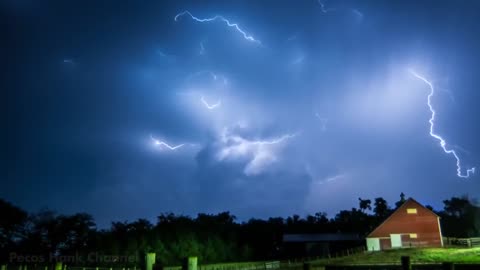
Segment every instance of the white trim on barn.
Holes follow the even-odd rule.
[[[440,239],[441,243],[441,247],[444,247],[442,232],[440,224],[440,217],[437,217],[438,226]]]

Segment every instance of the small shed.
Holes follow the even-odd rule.
[[[300,256],[298,257],[307,256],[327,256],[330,254],[350,248],[360,246],[364,239],[358,234],[348,233],[323,233],[319,234],[283,234],[284,252],[290,256]]]
[[[397,248],[414,247],[443,247],[443,242],[440,224],[440,217],[430,210],[411,198],[409,198],[393,213],[381,224],[368,235],[366,239],[367,249],[370,251],[377,251]]]

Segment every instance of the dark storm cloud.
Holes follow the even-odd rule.
[[[241,218],[327,211],[331,214],[338,210],[355,206],[358,198],[383,196],[392,202],[401,191],[435,206],[448,196],[466,193],[478,198],[480,187],[477,174],[467,180],[456,177],[455,158],[444,153],[437,141],[428,134],[427,85],[411,76],[407,70],[413,68],[428,77],[438,88],[433,100],[437,112],[436,129],[460,154],[463,170],[479,164],[478,125],[475,121],[479,93],[476,89],[480,42],[478,38],[479,10],[476,1],[457,3],[430,1],[334,1],[324,3],[325,13],[318,1],[243,2],[151,2],[71,2],[53,1],[42,4],[6,1],[1,7],[9,23],[5,34],[7,75],[2,140],[6,142],[2,165],[5,175],[0,195],[31,210],[44,206],[64,212],[85,211],[93,213],[104,227],[109,221],[145,217],[153,219],[158,213],[170,211],[188,214],[229,210]],[[202,19],[221,15],[240,26],[246,33],[261,41],[261,45],[250,41],[233,28],[221,22],[201,23],[186,17],[174,22],[175,15],[185,10]],[[173,151],[155,143],[149,136],[172,145],[185,145]],[[202,99],[219,106],[208,109]]]

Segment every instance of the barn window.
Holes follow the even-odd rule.
[[[408,214],[417,214],[417,209],[415,208],[408,208],[407,211]]]
[[[416,233],[412,233],[411,235],[410,233],[410,238],[417,238],[417,234]]]

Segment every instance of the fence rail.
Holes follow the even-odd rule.
[[[279,269],[298,270],[303,269],[303,264],[306,262],[310,262],[314,263],[323,260],[338,258],[366,252],[366,248],[363,246],[358,246],[360,247],[351,248],[330,253],[323,256],[309,257],[295,258],[283,261],[268,261],[227,263],[207,264],[200,264],[197,266],[197,270],[272,270]],[[1,270],[139,270],[139,266],[132,266],[128,267],[120,266],[103,267],[95,266],[71,266],[66,263],[59,269],[53,265],[44,265],[40,264],[30,265],[2,265]],[[182,270],[182,266],[166,266],[162,267],[162,270]],[[314,269],[318,269],[318,265],[314,265]]]
[[[197,269],[200,270],[265,270],[280,269],[281,261],[268,261],[266,262],[252,262],[230,263],[210,264],[198,265]],[[162,268],[164,270],[180,270],[183,268],[180,266],[167,266]]]
[[[474,238],[461,238],[447,237],[443,237],[444,246],[445,245],[459,246],[470,247],[480,247],[480,237]]]
[[[1,265],[0,270],[57,270],[55,266],[56,265],[51,264],[47,265],[41,264],[24,264],[20,265],[14,264],[4,264],[6,265]],[[119,267],[121,266],[115,267],[86,267],[70,266],[66,264],[63,264],[61,270],[139,270],[141,269],[135,266],[133,267]]]

